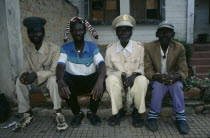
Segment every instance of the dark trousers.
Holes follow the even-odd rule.
[[[96,82],[98,77],[98,73],[94,73],[92,74],[87,76],[73,75],[64,75],[64,79],[65,83],[69,86],[70,92],[71,92],[70,99],[66,99],[67,104],[69,105],[74,115],[79,114],[80,108],[78,101],[77,96],[88,94],[90,94],[91,93],[94,86]],[[89,105],[89,109],[94,113],[96,113],[100,102],[101,98],[97,100],[92,99],[92,94],[91,96]]]

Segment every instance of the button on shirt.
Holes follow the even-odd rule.
[[[96,65],[97,66],[102,62],[104,62],[104,60],[100,52],[99,53],[99,49],[95,43],[87,41],[84,41],[84,47],[81,57],[78,53],[75,48],[75,46],[74,42],[71,42],[66,44],[62,46],[58,62],[58,64],[65,64],[66,68],[66,73],[70,75],[81,75],[86,76],[95,73],[96,69]]]
[[[161,60],[161,74],[167,74],[167,64],[166,66],[167,62],[167,60],[168,48],[165,54],[164,53],[161,47],[160,46]],[[162,57],[166,56],[165,57],[165,58]]]

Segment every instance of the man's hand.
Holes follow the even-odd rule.
[[[24,72],[20,77],[19,79],[21,83],[27,85],[26,80],[27,77],[29,73],[28,72]]]
[[[124,90],[127,91],[127,87],[128,89],[126,82],[127,74],[124,72],[122,72],[121,77],[123,85]]]
[[[167,85],[171,85],[180,80],[181,80],[181,75],[180,74],[172,73],[167,74],[169,75],[163,74],[156,74],[152,76],[153,80],[157,81],[163,84],[169,86]]]
[[[21,75],[20,79],[21,83],[25,84],[26,85],[31,84],[37,79],[37,75],[36,72],[28,73],[29,72],[25,72]]]
[[[123,83],[127,89],[129,86],[131,88],[133,86],[135,78],[140,75],[142,74],[140,73],[134,73],[136,72],[132,73],[132,75],[126,78]]]
[[[100,79],[99,81],[98,79],[91,93],[92,94],[92,98],[96,100],[102,98],[103,94],[103,90],[104,90],[103,86],[104,88],[103,83],[104,80]]]
[[[165,83],[167,76],[168,75],[164,74],[157,73],[153,75],[152,78],[154,81],[157,81],[164,84],[165,86],[166,81]]]
[[[167,76],[166,80],[165,81],[166,85],[171,85],[178,81],[181,81],[181,75],[176,73],[169,73]]]
[[[68,86],[66,84],[63,80],[59,80],[57,81],[59,94],[62,99],[69,99],[71,94],[71,93]]]

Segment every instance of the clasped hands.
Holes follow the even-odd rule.
[[[130,75],[132,76],[127,77],[127,74],[124,72],[122,72],[121,76],[123,85],[125,90],[126,89],[129,87],[131,88],[133,86],[135,78],[140,75],[142,74],[140,73],[134,72]]]
[[[173,73],[163,74],[157,73],[153,75],[152,78],[154,81],[157,81],[163,84],[168,86],[173,84],[178,81],[181,81],[181,75],[177,73]]]
[[[19,80],[20,80],[21,83],[26,85],[31,84],[37,79],[37,73],[35,72],[30,73],[28,72],[24,72],[21,76]]]

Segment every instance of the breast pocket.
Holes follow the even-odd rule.
[[[53,61],[48,61],[50,62],[46,62],[41,65],[43,70],[47,70],[51,68],[52,62]]]
[[[114,69],[119,70],[117,69],[121,68],[121,60],[118,58],[112,58],[111,61]]]
[[[140,63],[140,57],[133,57],[135,58],[131,58],[130,61],[130,62],[135,64],[136,62],[136,64],[139,63]]]
[[[114,63],[119,63],[121,60],[118,58],[113,58],[110,60]]]
[[[130,68],[131,70],[135,70],[139,67],[140,63],[140,58],[138,57],[133,57],[135,58],[131,58],[130,61]]]

